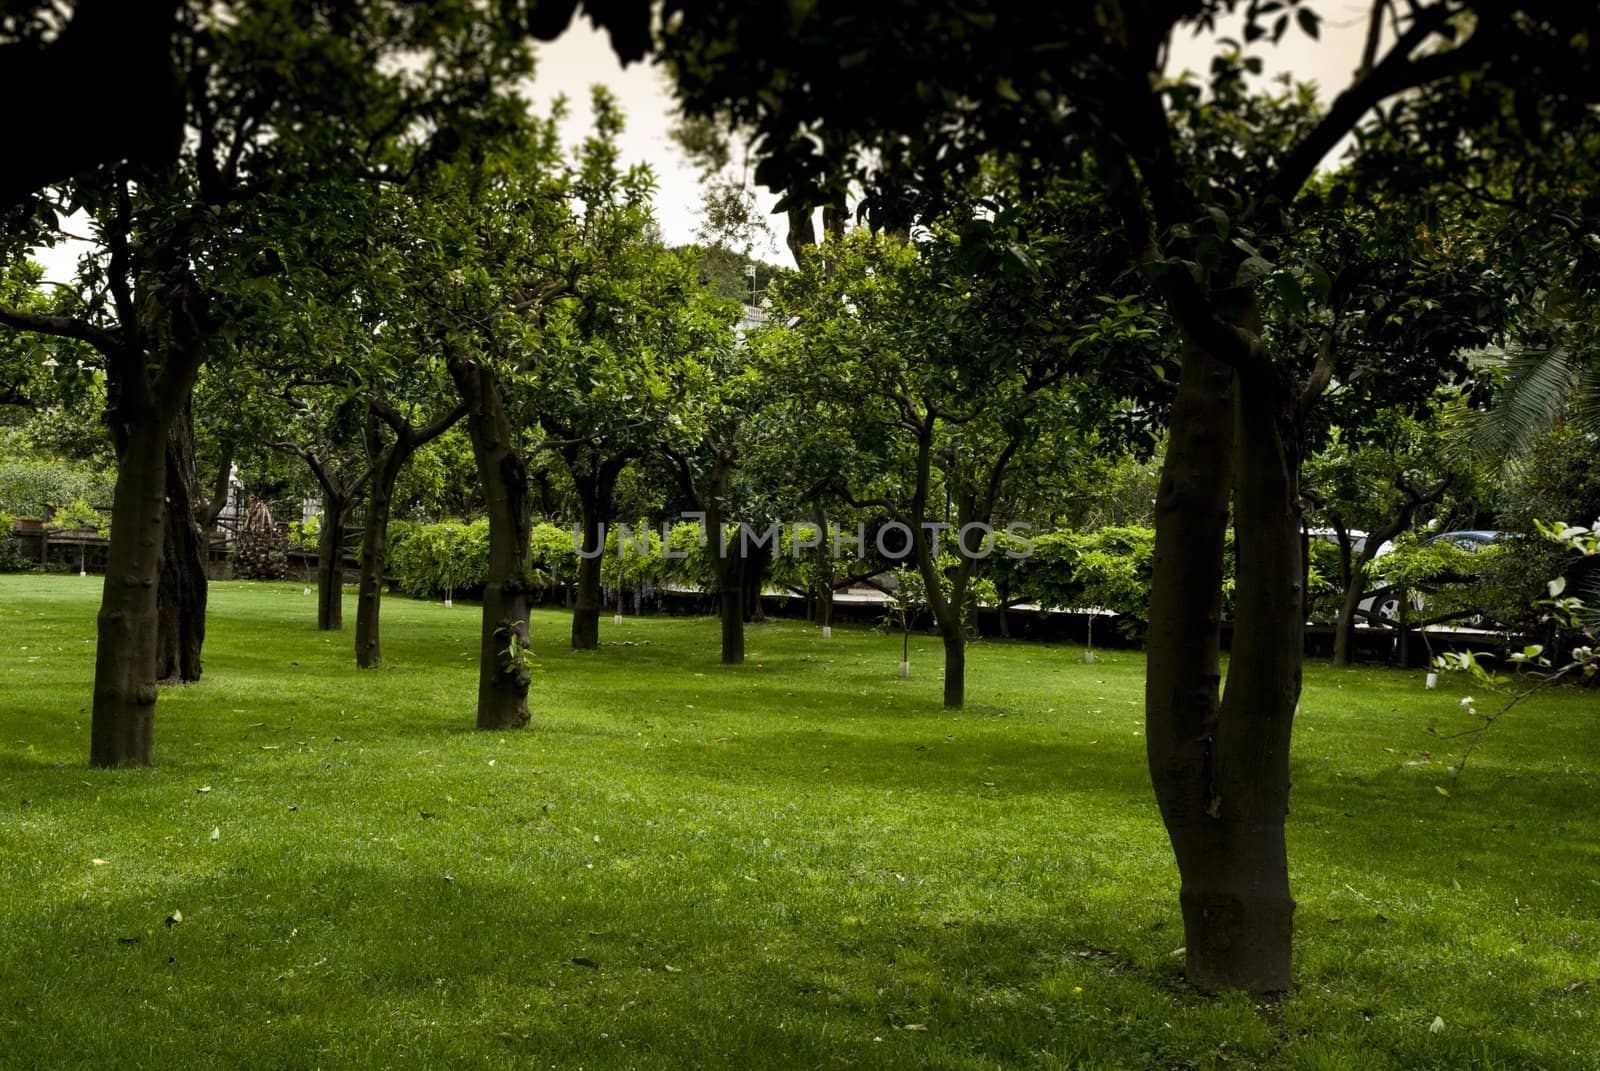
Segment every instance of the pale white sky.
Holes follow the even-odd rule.
[[[648,162],[657,178],[656,214],[666,240],[673,244],[692,241],[698,222],[702,191],[699,176],[668,137],[672,122],[670,91],[659,69],[645,62],[622,68],[604,36],[583,19],[577,19],[558,40],[538,48],[539,66],[529,96],[540,111],[559,93],[569,98],[570,111],[564,134],[575,144],[590,128],[589,88],[598,82],[611,88],[621,103],[628,123],[620,145],[626,162]],[[1370,0],[1324,0],[1315,7],[1325,17],[1321,44],[1310,41],[1297,27],[1291,27],[1281,45],[1259,47],[1266,64],[1266,78],[1289,68],[1298,81],[1316,80],[1326,101],[1347,85],[1359,59]],[[1206,71],[1215,48],[1214,41],[1185,36],[1174,42],[1170,68]],[[66,245],[39,254],[50,279],[68,280],[76,252]],[[783,221],[773,219],[776,242],[758,254],[774,262],[788,262],[782,247]],[[757,190],[759,206],[768,212],[777,198],[763,190]],[[1223,30],[1237,35],[1236,25]]]

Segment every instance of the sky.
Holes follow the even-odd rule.
[[[697,170],[689,165],[668,135],[673,122],[671,93],[663,73],[645,61],[622,68],[611,50],[607,38],[579,17],[559,39],[538,48],[538,69],[528,93],[537,110],[545,110],[557,95],[567,96],[570,110],[563,134],[576,144],[587,132],[591,119],[588,103],[591,85],[606,84],[619,100],[628,123],[619,144],[625,161],[649,163],[657,180],[656,214],[665,240],[672,245],[692,241],[699,222],[702,184]],[[1312,41],[1293,26],[1280,45],[1262,49],[1265,79],[1288,69],[1298,81],[1316,81],[1327,100],[1348,83],[1359,59],[1370,0],[1322,0],[1314,6],[1325,19],[1320,43]],[[1169,68],[1205,71],[1216,48],[1215,41],[1185,36],[1174,41]],[[37,253],[49,279],[68,280],[77,253],[69,244]],[[755,252],[764,259],[780,264],[789,259],[781,244],[783,221],[773,218],[774,241]],[[777,197],[758,189],[758,206],[769,213]],[[1220,29],[1221,35],[1238,32],[1236,25]]]

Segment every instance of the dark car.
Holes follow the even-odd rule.
[[[1483,547],[1499,541],[1507,535],[1503,532],[1488,530],[1461,530],[1436,533],[1420,541],[1420,546],[1427,546],[1440,541],[1446,541],[1465,551],[1475,552]]]

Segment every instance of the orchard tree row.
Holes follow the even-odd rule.
[[[1499,454],[1594,394],[1598,18],[1589,7],[1474,0],[1373,1],[1367,44],[1351,84],[1334,97],[1260,79],[1266,52],[1287,35],[1321,35],[1313,0],[1127,0],[1044,8],[1022,3],[758,4],[727,0],[584,4],[626,61],[652,55],[673,77],[689,142],[712,171],[746,147],[758,181],[780,192],[796,268],[767,287],[765,325],[742,323],[712,257],[663,248],[651,222],[649,173],[619,160],[615,102],[597,93],[593,134],[571,151],[515,91],[533,68],[529,42],[565,28],[576,1],[495,4],[84,2],[20,8],[0,24],[4,79],[28,88],[65,61],[95,70],[84,138],[40,138],[0,185],[4,268],[7,367],[92,370],[101,377],[117,476],[94,678],[91,763],[149,764],[158,679],[198,674],[205,601],[198,551],[195,427],[229,450],[270,450],[305,467],[323,499],[319,624],[337,626],[341,542],[358,505],[364,522],[356,657],[377,665],[385,532],[408,459],[461,427],[488,529],[477,725],[494,730],[527,722],[531,522],[543,472],[570,489],[586,552],[618,513],[618,489],[647,463],[671,473],[673,506],[704,514],[723,619],[722,659],[740,662],[751,558],[723,549],[715,534],[804,507],[824,529],[830,516],[894,518],[910,533],[915,570],[946,645],[945,704],[963,700],[963,612],[976,570],[963,534],[982,524],[1053,512],[1089,459],[1163,444],[1154,510],[1146,724],[1150,772],[1181,875],[1188,977],[1199,987],[1283,991],[1291,982],[1292,903],[1284,838],[1290,737],[1303,657],[1306,511],[1399,534],[1455,479],[1439,465],[1400,465],[1387,504],[1340,482],[1362,451],[1407,451],[1406,430],[1435,419],[1441,389],[1480,407],[1498,378],[1506,404],[1466,438]],[[1227,17],[1240,29],[1196,77],[1167,69],[1173,35],[1212,30]],[[91,239],[74,281],[42,287],[26,256],[71,234]],[[580,564],[573,644],[598,642],[600,557]],[[1343,538],[1347,624],[1368,562]],[[1234,640],[1224,681],[1219,642],[1229,553]],[[1352,452],[1317,488],[1308,461],[1324,448]],[[721,224],[740,225],[738,194],[714,202]]]

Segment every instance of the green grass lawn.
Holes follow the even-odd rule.
[[[1182,983],[1176,876],[1143,768],[1141,655],[1107,650],[1090,666],[1077,648],[985,641],[971,649],[966,711],[941,711],[938,642],[914,640],[911,681],[895,679],[900,637],[840,628],[830,642],[797,621],[751,628],[747,666],[719,667],[715,620],[628,619],[597,652],[570,653],[565,615],[541,611],[531,625],[537,661],[529,729],[495,735],[472,731],[477,607],[387,601],[384,670],[356,671],[350,633],[318,634],[300,585],[214,584],[203,683],[162,692],[155,770],[106,772],[86,768],[97,577],[0,577],[0,1064],[9,1067],[1046,1068],[1600,1068],[1600,736],[1594,692],[1543,695],[1501,721],[1450,798],[1437,791],[1460,744],[1428,735],[1467,727],[1455,687],[1427,693],[1420,674],[1310,666],[1295,742],[1290,847],[1297,910],[1297,989],[1279,1004],[1197,996]]]

